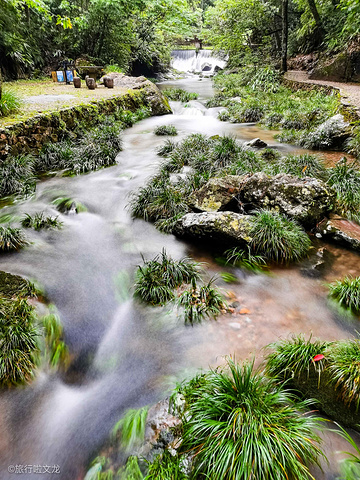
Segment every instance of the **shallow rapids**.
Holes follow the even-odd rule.
[[[2,392],[0,404],[0,479],[47,479],[79,480],[84,477],[89,460],[94,456],[125,409],[138,407],[161,399],[178,380],[190,375],[198,369],[221,363],[224,355],[231,354],[240,360],[256,354],[258,364],[263,357],[265,345],[291,333],[304,333],[328,340],[347,338],[354,334],[357,327],[333,312],[327,302],[324,281],[303,277],[297,267],[275,269],[269,274],[243,276],[239,271],[240,283],[235,285],[222,284],[223,289],[231,292],[230,297],[248,310],[248,314],[226,315],[218,320],[191,328],[176,319],[176,312],[140,306],[130,298],[135,267],[141,262],[141,253],[147,260],[165,248],[171,256],[178,258],[187,255],[209,264],[209,275],[223,271],[213,260],[209,253],[157,231],[153,225],[140,220],[132,220],[126,207],[131,193],[144,184],[156,171],[161,159],[156,154],[156,149],[165,139],[152,134],[156,125],[174,124],[178,130],[180,139],[191,133],[232,134],[244,141],[259,137],[284,152],[294,152],[300,149],[277,143],[273,137],[274,133],[251,125],[223,123],[217,119],[217,109],[207,109],[203,104],[213,93],[210,79],[194,77],[174,82],[164,82],[166,87],[175,85],[201,94],[186,107],[178,102],[172,102],[174,115],[145,119],[123,133],[124,145],[116,166],[86,175],[72,178],[57,176],[38,183],[35,197],[4,208],[4,213],[11,212],[21,215],[46,209],[47,213],[58,214],[51,206],[51,200],[58,194],[76,198],[88,208],[88,212],[60,217],[64,224],[62,231],[31,233],[33,245],[18,253],[0,256],[0,269],[34,279],[42,285],[49,299],[58,309],[72,357],[72,366],[66,375],[42,370],[30,386]],[[316,472],[316,480],[328,480],[336,477],[341,450],[349,450],[349,446],[338,436],[326,433],[323,451],[329,459],[329,466],[324,461],[324,473]],[[336,258],[325,279],[329,281],[349,273],[360,275],[359,256],[339,247],[327,246]],[[13,474],[7,470],[13,465],[59,465],[62,474],[33,473]]]

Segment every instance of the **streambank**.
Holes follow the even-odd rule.
[[[148,108],[151,115],[164,115],[172,112],[168,102],[155,85],[144,77],[139,77],[134,80],[125,84],[130,90],[106,99],[97,99],[88,104],[76,105],[53,112],[39,114],[27,120],[0,129],[0,161],[8,155],[18,155],[38,152],[48,142],[54,143],[60,140],[65,130],[72,131],[81,123],[88,128],[97,125],[100,115],[113,115],[120,111],[127,111],[134,112],[141,108]]]

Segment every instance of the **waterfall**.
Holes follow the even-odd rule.
[[[183,72],[203,72],[213,73],[216,66],[220,67],[221,69],[225,67],[227,61],[215,56],[211,50],[173,50],[172,53],[172,67],[177,70]]]

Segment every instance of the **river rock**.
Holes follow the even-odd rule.
[[[357,251],[360,251],[360,226],[356,223],[341,217],[337,215],[331,215],[329,219],[325,219],[318,224],[317,230],[320,235]]]
[[[320,180],[308,177],[302,179],[288,174],[280,174],[273,176],[269,176],[261,172],[248,177],[243,183],[241,193],[242,202],[247,203],[256,208],[274,209],[308,226],[312,225],[323,218],[327,213],[333,209],[335,198],[335,193],[325,183]]]
[[[259,138],[256,138],[252,140],[251,141],[246,143],[247,146],[254,148],[265,148],[269,145],[268,144]]]
[[[327,248],[323,246],[318,249],[307,259],[302,263],[300,270],[301,274],[304,276],[312,278],[319,278],[323,276],[331,266],[334,260],[334,256]]]
[[[189,213],[183,216],[177,223],[174,230],[175,235],[182,237],[194,239],[204,242],[213,243],[228,246],[245,245],[251,241],[250,233],[252,217],[248,215],[244,215],[232,212],[213,212],[209,213]]]
[[[206,212],[227,211],[237,209],[236,207],[238,203],[236,197],[240,192],[244,176],[229,175],[221,178],[211,178],[203,187],[196,191],[190,196],[189,203],[190,207],[195,211]]]

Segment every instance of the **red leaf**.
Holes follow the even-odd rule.
[[[323,354],[318,354],[314,356],[313,361],[316,362],[321,360],[325,358]]]

